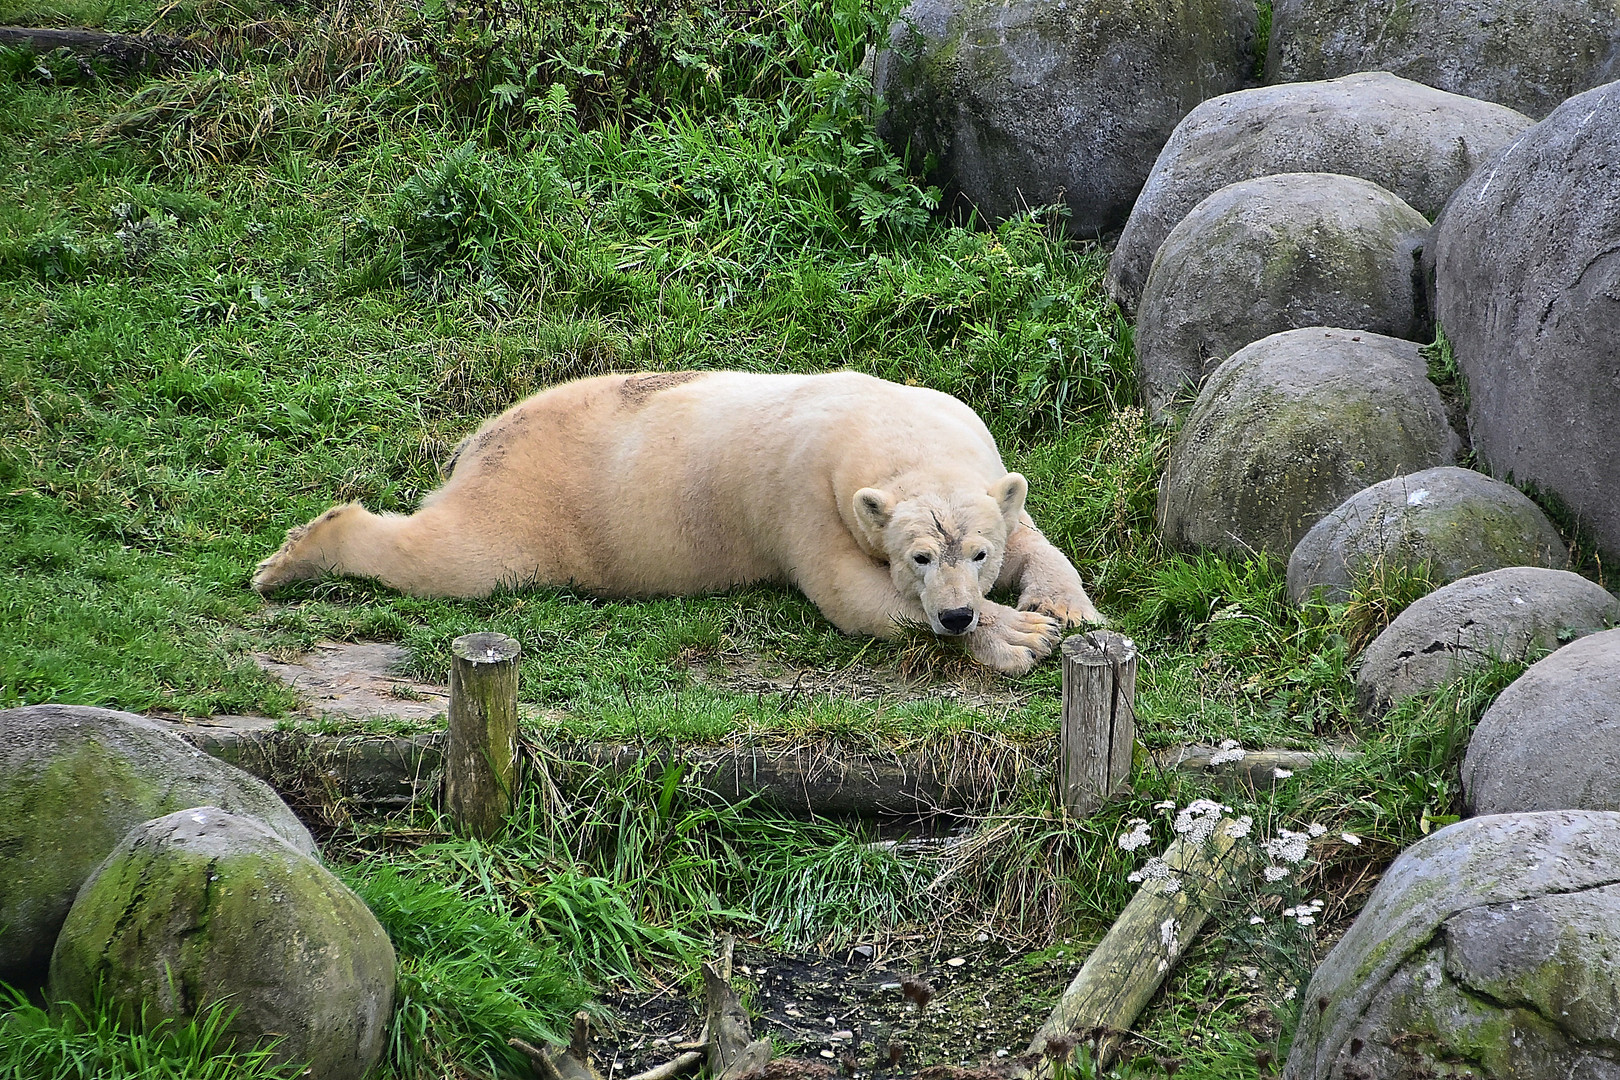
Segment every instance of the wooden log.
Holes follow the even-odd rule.
[[[1154,767],[1162,771],[1172,770],[1207,779],[1222,789],[1247,794],[1271,789],[1293,777],[1308,772],[1319,759],[1351,760],[1360,757],[1360,753],[1338,748],[1307,751],[1265,748],[1244,751],[1242,757],[1234,757],[1219,747],[1193,744],[1166,748],[1151,752],[1150,759]]]
[[[1223,817],[1203,843],[1189,843],[1185,836],[1174,841],[1161,858],[1171,871],[1167,879],[1147,879],[1108,932],[1089,956],[1029,1045],[1029,1053],[1043,1056],[1040,1064],[1030,1071],[1033,1078],[1051,1077],[1053,1058],[1061,1059],[1079,1042],[1093,1043],[1098,1070],[1108,1067],[1129,1029],[1200,930],[1215,905],[1247,877],[1254,849],[1252,843],[1235,838],[1228,829],[1233,820]]]
[[[1128,784],[1135,740],[1134,703],[1137,651],[1133,641],[1111,631],[1095,631],[1069,637],[1062,645],[1062,711],[1058,787],[1061,803],[1074,815],[1086,816]]]
[[[475,836],[490,838],[501,830],[513,804],[516,775],[517,702],[519,642],[498,633],[475,633],[456,638],[452,643],[453,658],[449,684],[448,735],[445,758],[443,810],[462,829]]]
[[[63,47],[76,55],[106,61],[121,71],[159,71],[181,63],[205,63],[213,60],[212,51],[202,44],[184,39],[164,36],[122,34],[79,28],[56,29],[0,26],[0,47],[25,48],[42,55]]]

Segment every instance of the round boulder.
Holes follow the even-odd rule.
[[[1364,179],[1327,173],[1285,173],[1233,183],[1204,198],[1168,233],[1154,260],[1142,293],[1135,338],[1144,402],[1156,418],[1237,350],[1268,335],[1299,327],[1338,326],[1402,338],[1418,338],[1425,330],[1415,299],[1416,262],[1430,226],[1426,219],[1397,196]]]
[[[1462,772],[1467,803],[1480,814],[1557,809],[1620,810],[1620,630],[1609,630],[1579,638],[1537,662],[1500,694],[1481,719],[1470,740]]]
[[[1620,814],[1563,811],[1478,817],[1440,830],[1408,848],[1387,870],[1355,922],[1313,974],[1283,1075],[1286,1080],[1349,1080],[1356,1077],[1612,1077],[1620,999],[1620,885],[1615,884],[1620,857]]]
[[[1495,661],[1523,661],[1533,651],[1552,651],[1564,642],[1620,624],[1620,600],[1592,581],[1568,571],[1529,566],[1500,569],[1451,582],[1408,606],[1363,652],[1356,679],[1358,706],[1364,715],[1376,718],[1402,699],[1432,690],[1469,671],[1484,667]]]
[[[1252,68],[1258,17],[1249,0],[1073,0],[1055,4],[1041,0],[913,0],[896,25],[890,48],[877,57],[873,81],[886,106],[878,121],[879,132],[898,149],[937,158],[937,179],[994,223],[1032,207],[1062,202],[1069,208],[1067,227],[1073,235],[1093,236],[1122,226],[1159,150],[1179,120],[1200,101],[1241,87]]]
[[[1267,61],[1268,83],[1330,78],[1358,71],[1386,71],[1451,92],[1506,105],[1539,119],[1572,95],[1620,76],[1620,10],[1608,0],[1275,0]]]
[[[28,986],[42,983],[55,937],[82,883],[135,824],[175,810],[211,803],[259,819],[303,853],[315,853],[314,840],[283,801],[263,782],[198,750],[158,724],[137,715],[96,707],[39,705],[0,711],[0,850],[7,869],[0,884],[0,980]]]
[[[1430,220],[1481,160],[1535,123],[1532,119],[1506,107],[1445,92],[1382,72],[1369,72],[1328,80],[1242,90],[1203,102],[1178,125],[1154,164],[1111,258],[1105,280],[1111,296],[1127,311],[1135,311],[1154,256],[1169,232],[1205,197],[1234,182],[1277,173],[1318,172],[1352,175],[1382,185]]]
[[[1266,552],[1285,559],[1305,532],[1348,496],[1380,480],[1455,460],[1459,440],[1445,418],[1444,406],[1414,342],[1367,333],[1314,326],[1273,335],[1240,350],[1213,373],[1176,438],[1160,491],[1158,519],[1166,541],[1175,547]]]
[[[1474,449],[1493,472],[1554,494],[1580,519],[1611,558],[1620,558],[1620,439],[1615,438],[1615,418],[1620,415],[1620,178],[1620,85],[1619,81],[1572,99],[1486,164],[1459,189],[1434,232],[1436,307],[1470,391],[1469,421]]]
[[[1295,548],[1288,562],[1287,580],[1290,597],[1298,605],[1316,593],[1329,602],[1348,601],[1357,578],[1381,567],[1416,569],[1424,565],[1437,585],[1509,566],[1568,567],[1569,553],[1555,527],[1534,503],[1514,487],[1469,469],[1446,466],[1385,480],[1356,493],[1312,527]]]
[[[380,1057],[394,993],[396,959],[385,930],[359,898],[312,858],[254,820],[209,806],[170,814],[135,827],[87,881],[62,928],[50,965],[50,998],[89,1008],[99,988],[127,1025],[167,1018],[189,1018],[222,999],[236,1012],[226,1031],[240,1047],[279,1037],[278,1056],[309,1064],[311,1080],[359,1080]]]

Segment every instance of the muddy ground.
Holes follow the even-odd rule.
[[[739,944],[734,959],[733,984],[753,1016],[753,1035],[772,1039],[776,1055],[821,1062],[842,1075],[904,1075],[933,1064],[966,1067],[1005,1065],[1020,1056],[1085,957],[1086,945],[1061,944],[1036,954],[1016,954],[998,942],[975,942],[931,956],[922,942],[879,959],[864,945],[833,957],[783,955]],[[697,1039],[702,1025],[700,988],[674,985],[639,993],[620,989],[604,995],[601,1002],[613,1011],[613,1026],[594,1046],[604,1073],[623,1079],[676,1057],[675,1045]]]

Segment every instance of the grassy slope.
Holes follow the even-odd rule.
[[[1145,646],[1138,714],[1146,743],[1241,738],[1249,746],[1364,736],[1367,760],[1329,768],[1249,808],[1267,827],[1318,819],[1369,837],[1362,850],[1333,845],[1307,877],[1232,911],[1150,1020],[1150,1033],[1199,1076],[1253,1072],[1255,1041],[1237,1021],[1310,970],[1309,935],[1249,941],[1245,913],[1347,881],[1417,835],[1420,815],[1452,811],[1458,738],[1497,682],[1468,686],[1360,732],[1349,712],[1350,642],[1400,603],[1375,591],[1348,609],[1294,611],[1275,566],[1161,552],[1150,519],[1165,440],[1134,411],[1128,332],[1103,300],[1101,252],[1054,241],[1037,217],[982,232],[929,218],[930,195],[870,139],[856,61],[885,19],[850,5],[801,3],[797,18],[670,30],[709,64],[611,65],[643,45],[611,34],[616,14],[573,26],[574,66],[526,72],[456,36],[457,26],[367,10],[373,44],[322,61],[319,33],[294,60],[127,83],[77,79],[75,66],[8,56],[0,96],[0,604],[0,706],[51,700],[190,712],[282,712],[294,702],[246,658],[256,648],[291,653],[327,637],[404,641],[419,673],[443,678],[452,635],[499,628],[524,641],[526,698],[556,708],[569,735],[803,738],[859,744],[954,740],[964,730],[1049,739],[1058,705],[1055,662],[1028,678],[1026,703],[988,714],[940,700],[905,703],[727,693],[692,676],[740,655],[783,666],[882,665],[951,676],[961,659],[926,642],[883,644],[841,638],[802,598],[782,588],[640,603],[595,601],[556,588],[463,603],[411,600],[355,582],[329,582],[268,606],[245,587],[252,567],[293,526],[341,498],[407,511],[435,484],[439,462],[478,419],[559,378],[630,368],[860,369],[953,391],[986,414],[1052,538],[1077,558],[1096,598]],[[1099,930],[1127,899],[1132,858],[1112,843],[1124,819],[1204,793],[1173,777],[1140,775],[1135,797],[1078,826],[1051,815],[1037,777],[980,831],[993,838],[920,906],[916,888],[941,868],[926,859],[871,855],[848,832],[689,803],[675,777],[630,778],[576,806],[542,808],[503,845],[441,845],[404,855],[383,835],[342,840],[398,862],[402,877],[351,872],[401,944],[412,994],[396,1025],[395,1072],[414,1076],[427,1044],[465,1064],[502,1050],[484,1035],[555,1023],[579,1001],[579,981],[623,977],[632,954],[684,972],[695,944],[725,925],[797,945],[882,934],[927,919],[1028,941]],[[148,26],[151,9],[112,3],[0,10],[4,20]],[[249,15],[207,4],[170,8],[156,27],[226,33]],[[1230,971],[1271,956],[1270,989],[1232,989]],[[408,31],[440,45],[437,65],[402,45]],[[499,987],[535,979],[529,1014]],[[1244,1064],[1198,1034],[1226,1028]],[[322,26],[323,8],[276,16]]]

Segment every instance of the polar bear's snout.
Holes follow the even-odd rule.
[[[977,611],[972,607],[965,606],[939,612],[937,617],[941,629],[945,634],[958,635],[964,634],[972,630],[977,619]]]

